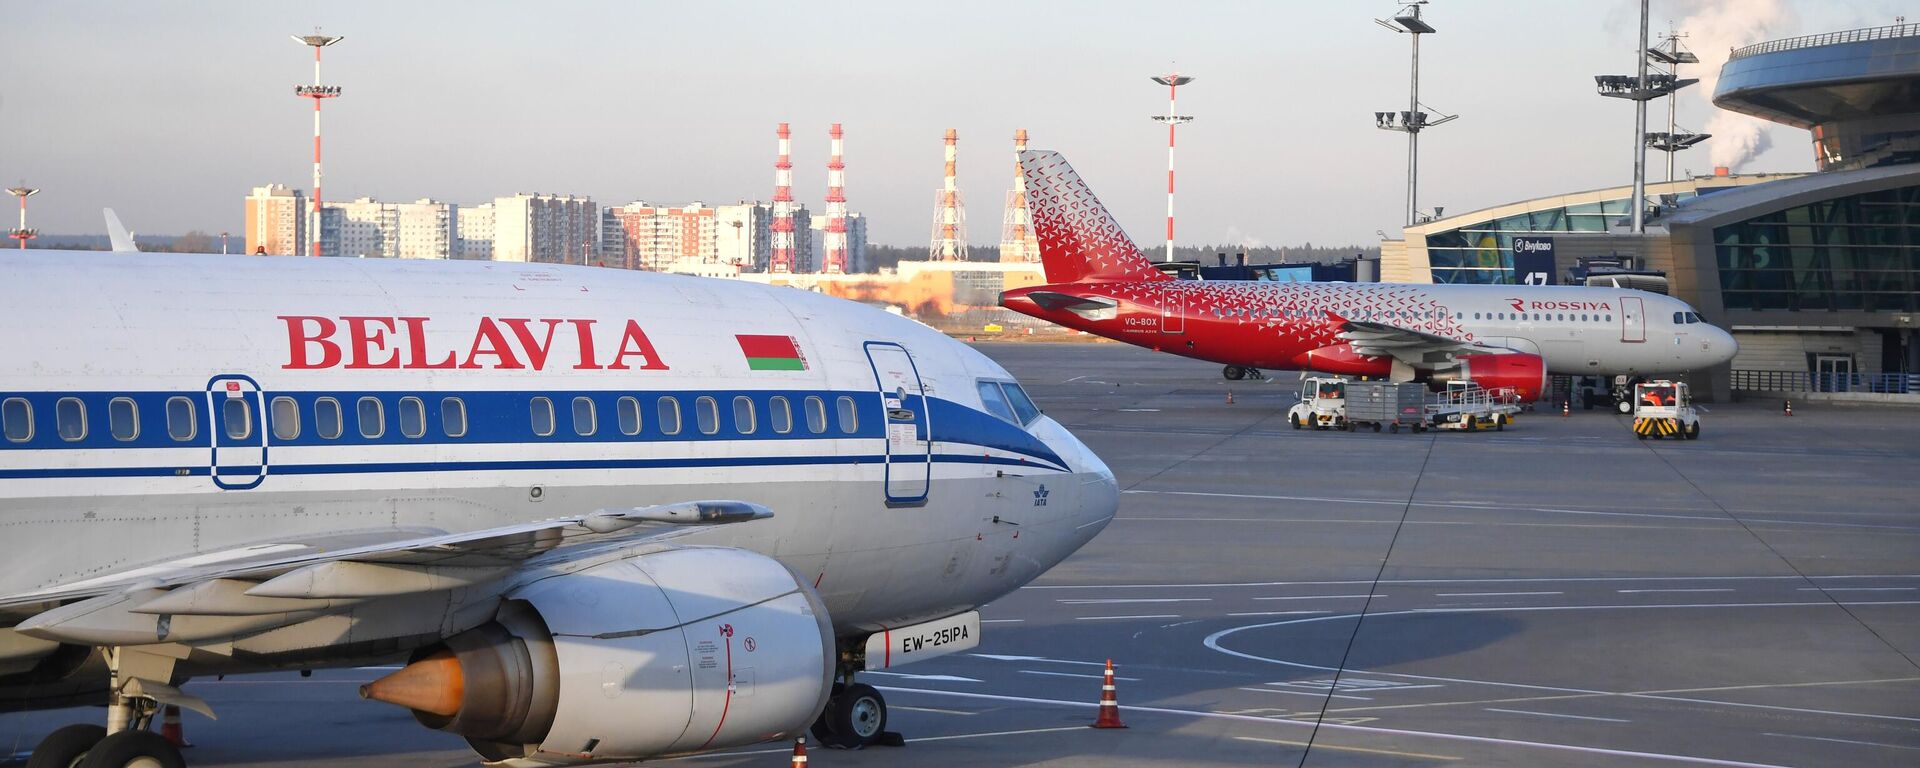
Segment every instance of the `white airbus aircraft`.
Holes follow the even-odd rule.
[[[147,727],[160,705],[208,709],[180,685],[202,675],[408,662],[361,694],[410,708],[423,725],[462,735],[487,762],[511,766],[577,765],[688,754],[813,732],[838,746],[867,744],[885,728],[885,700],[853,675],[972,647],[979,639],[978,607],[1025,584],[1097,535],[1118,505],[1113,474],[988,358],[916,322],[805,291],[679,276],[546,265],[31,251],[0,256],[0,615],[0,710],[106,703],[106,722],[57,729],[33,750],[31,766],[182,766],[181,754]]]

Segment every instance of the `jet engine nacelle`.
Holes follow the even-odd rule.
[[[834,639],[826,610],[812,588],[775,560],[749,551],[727,548],[674,548],[602,562],[533,581],[511,592],[495,620],[417,655],[407,667],[362,688],[362,696],[410,707],[423,725],[462,735],[487,761],[514,766],[545,766],[630,761],[755,743],[802,733],[822,712],[835,674]]]
[[[1425,378],[1433,388],[1443,389],[1448,381],[1470,380],[1487,389],[1512,388],[1523,402],[1532,402],[1545,394],[1547,386],[1547,371],[1543,358],[1537,355],[1525,353],[1460,354],[1455,367],[1433,372]]]
[[[1296,369],[1351,376],[1388,376],[1392,369],[1392,360],[1384,356],[1362,355],[1354,351],[1349,344],[1343,343],[1307,351],[1295,356],[1291,362]]]

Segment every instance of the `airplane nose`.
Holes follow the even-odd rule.
[[[1716,355],[1715,364],[1722,364],[1730,362],[1737,354],[1739,345],[1736,339],[1728,332],[1715,326],[1716,335],[1712,343],[1713,350]]]

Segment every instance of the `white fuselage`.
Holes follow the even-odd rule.
[[[1112,518],[1118,498],[1112,474],[1087,448],[1047,416],[1003,418],[985,405],[979,387],[1014,380],[992,360],[914,321],[800,290],[678,276],[550,265],[32,251],[0,258],[0,416],[8,420],[0,457],[0,596],[123,576],[152,564],[202,558],[321,533],[474,530],[523,521],[694,499],[742,499],[772,508],[772,519],[695,531],[679,541],[743,547],[776,558],[817,588],[843,636],[966,611],[1019,587],[1084,544]],[[267,656],[301,646],[285,639],[240,638],[233,649]],[[0,610],[0,627],[21,618]]]

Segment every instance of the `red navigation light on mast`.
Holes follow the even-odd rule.
[[[845,273],[848,267],[847,234],[847,213],[844,189],[843,134],[841,123],[833,123],[830,129],[831,153],[828,165],[828,188],[825,200],[827,218],[824,241],[824,264],[820,266],[824,272],[835,274]]]
[[[19,249],[25,250],[27,246],[27,241],[37,237],[37,230],[28,228],[26,224],[26,198],[37,193],[39,189],[25,187],[23,183],[21,186],[6,189],[8,193],[17,197],[19,201],[19,220],[18,227],[10,231],[8,236],[17,241]]]
[[[295,41],[312,47],[314,51],[314,83],[310,86],[296,86],[295,93],[299,97],[312,99],[314,109],[313,178],[310,211],[307,227],[311,256],[321,256],[322,184],[321,145],[321,103],[323,99],[339,97],[343,91],[339,86],[322,86],[321,73],[321,49],[337,43],[344,37],[320,35],[317,29],[315,34],[302,36],[298,35],[292,36]]]
[[[1166,124],[1168,128],[1168,155],[1169,161],[1167,190],[1168,198],[1166,234],[1167,238],[1165,254],[1163,260],[1169,262],[1173,261],[1174,239],[1174,165],[1175,129],[1178,124],[1192,121],[1194,117],[1177,114],[1177,88],[1194,80],[1192,76],[1183,76],[1176,73],[1152,77],[1153,82],[1168,86],[1170,102],[1169,113],[1165,115],[1151,116],[1153,120]]]
[[[773,220],[770,225],[772,245],[769,271],[775,273],[789,273],[795,270],[795,234],[792,205],[792,166],[790,158],[790,134],[789,123],[778,123],[778,157],[776,163],[776,185],[773,200]]]

